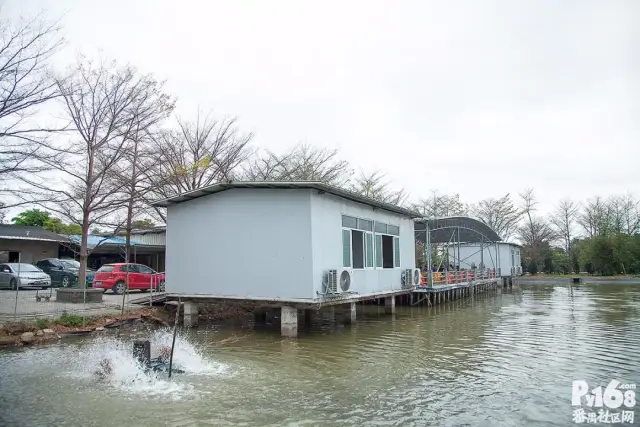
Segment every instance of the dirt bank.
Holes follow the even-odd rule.
[[[137,322],[151,324],[168,326],[173,323],[169,312],[160,308],[141,308],[133,312],[125,313],[123,317],[110,315],[85,317],[73,314],[64,314],[58,318],[48,319],[41,318],[30,321],[4,324],[0,329],[0,346],[14,346],[31,345],[48,342],[70,336],[95,333],[99,333],[109,329],[114,329]]]

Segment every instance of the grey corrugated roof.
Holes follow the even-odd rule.
[[[327,193],[348,200],[395,213],[412,218],[420,218],[422,214],[387,203],[380,202],[321,182],[313,181],[248,181],[242,182],[221,183],[188,192],[166,199],[153,202],[153,206],[165,207],[181,203],[201,197],[218,193],[232,189],[244,189],[248,188],[257,189],[299,189],[316,190],[320,193]]]
[[[459,216],[455,217],[450,217],[433,219],[421,220],[416,221],[415,226],[417,240],[424,242],[425,238],[424,233],[419,232],[425,230],[425,224],[429,226],[431,243],[463,242],[467,243],[488,242],[498,242],[502,240],[498,234],[490,227],[478,220],[468,217]],[[458,230],[460,235],[458,239]]]
[[[23,240],[49,241],[58,242],[64,242],[68,240],[66,237],[60,235],[36,226],[27,226],[8,224],[0,224],[0,239]]]

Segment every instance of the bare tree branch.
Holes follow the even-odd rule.
[[[550,217],[550,221],[557,233],[562,238],[564,245],[565,253],[569,254],[571,248],[571,244],[574,237],[574,228],[579,212],[579,206],[571,200],[566,199],[560,201],[554,212],[551,213]]]
[[[432,196],[420,200],[416,203],[412,205],[412,208],[427,218],[440,218],[454,216],[463,216],[467,215],[469,211],[469,207],[460,200],[459,194],[447,195],[438,195],[436,191],[432,191]]]
[[[509,193],[498,199],[491,198],[482,200],[470,208],[471,214],[476,218],[491,228],[504,239],[508,240],[514,233],[522,216],[522,211],[516,207]]]
[[[190,122],[178,119],[178,128],[154,133],[151,146],[156,158],[154,164],[145,173],[145,179],[153,190],[148,193],[149,200],[166,198],[234,178],[234,174],[250,153],[248,145],[254,134],[241,134],[236,125],[236,118],[216,120],[211,114],[202,118],[199,112],[196,121]],[[163,209],[156,209],[157,216],[163,221],[167,221]]]
[[[59,96],[59,91],[55,81],[49,75],[48,64],[49,60],[62,44],[57,24],[49,24],[40,16],[28,21],[21,20],[18,26],[12,26],[6,21],[0,22],[0,183],[23,173],[38,173],[47,169],[47,165],[36,160],[45,154],[43,143],[49,134],[65,129],[47,127],[41,120],[32,119],[42,105]]]
[[[51,156],[38,159],[51,169],[64,173],[64,178],[55,180],[52,176],[36,176],[23,178],[32,190],[23,192],[32,202],[43,206],[73,223],[81,225],[80,263],[79,283],[85,285],[87,246],[89,229],[94,226],[105,226],[117,229],[126,219],[121,211],[128,206],[128,200],[122,196],[129,181],[117,179],[119,163],[126,160],[127,150],[138,131],[156,123],[171,111],[173,103],[161,93],[162,85],[150,76],[139,76],[131,66],[119,67],[114,62],[94,64],[81,58],[76,68],[66,77],[59,77],[55,80],[69,120],[73,123],[74,137],[57,146],[48,146],[47,151]]]
[[[384,175],[379,171],[375,171],[369,174],[365,174],[362,170],[359,175],[351,181],[350,187],[350,191],[375,200],[400,206],[406,202],[408,196],[404,190],[405,189],[393,190],[389,189],[389,183],[384,180]]]
[[[244,180],[255,181],[320,181],[338,187],[348,187],[352,172],[347,161],[340,160],[338,150],[322,149],[303,144],[299,144],[283,154],[277,154],[268,150],[252,158],[245,167],[242,175]]]

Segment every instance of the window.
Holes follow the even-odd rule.
[[[96,271],[99,272],[111,272],[114,270],[114,266],[112,265],[105,265],[101,267]]]
[[[364,255],[365,251],[364,242],[364,232],[356,230],[352,230],[351,233],[352,248],[353,258],[353,268],[358,269],[364,268]]]
[[[400,231],[399,226],[390,225],[380,222],[346,215],[342,215],[342,245],[343,267],[351,267],[356,269],[371,268],[400,268],[400,252],[399,237]]]
[[[394,262],[393,260],[394,256],[393,241],[394,237],[387,235],[382,235],[382,268],[394,268]]]
[[[394,266],[396,267],[400,267],[400,253],[399,238],[394,236],[393,240],[394,252]]]
[[[343,215],[342,218],[342,226],[345,228],[350,228],[357,229],[358,227],[358,219],[354,217]]]
[[[350,240],[351,238],[351,234],[350,230],[344,230],[343,228],[342,232],[343,240],[342,245],[343,243],[343,267],[351,267],[351,244]]]
[[[373,234],[371,233],[366,233],[365,235],[366,251],[366,267],[371,269],[374,265],[373,264],[374,253],[373,248]]]
[[[382,235],[376,234],[375,237],[376,248],[375,252],[376,256],[376,267],[382,268],[383,266],[383,254]]]
[[[146,274],[150,274],[154,273],[154,270],[144,265],[138,265],[138,269],[140,273]]]
[[[358,219],[358,227],[360,230],[369,231],[373,231],[373,221],[369,220],[362,219]]]

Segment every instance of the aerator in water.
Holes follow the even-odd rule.
[[[170,377],[172,373],[178,373],[183,374],[185,371],[172,367],[171,358],[172,348],[168,347],[162,347],[160,350],[160,355],[152,360],[151,357],[151,345],[149,340],[136,340],[133,344],[133,355],[135,359],[139,361],[141,365],[145,368],[145,371],[168,372]]]

